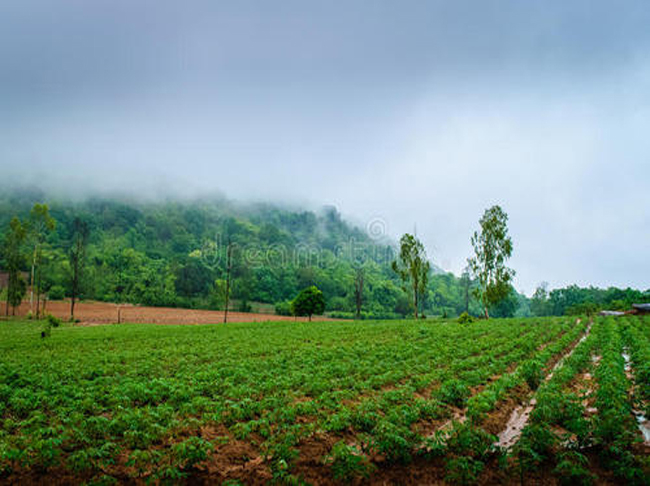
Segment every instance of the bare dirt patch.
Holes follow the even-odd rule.
[[[175,324],[206,324],[223,323],[224,312],[222,311],[140,306],[99,302],[82,302],[75,305],[75,318],[81,321],[76,325],[85,326],[91,326],[103,324],[111,324],[119,322],[128,323]],[[228,311],[228,322],[298,321],[308,321],[306,317],[297,318],[272,314],[246,313]],[[70,316],[70,303],[66,301],[52,301],[46,303],[45,312],[67,321]],[[26,316],[29,311],[29,303],[23,302],[21,306],[15,310],[17,316]],[[0,314],[4,314],[4,303],[0,303]],[[328,318],[320,317],[315,317],[316,320],[334,320]]]

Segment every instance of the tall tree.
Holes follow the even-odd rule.
[[[496,304],[508,296],[511,291],[510,282],[515,274],[514,270],[506,267],[505,263],[511,256],[513,247],[511,239],[508,235],[507,221],[508,217],[500,206],[496,205],[486,210],[479,222],[481,227],[480,232],[475,232],[471,239],[475,255],[467,260],[473,277],[478,283],[474,293],[483,306],[485,317],[489,319],[488,307]]]
[[[419,306],[421,301],[420,297],[424,295],[428,281],[430,266],[423,244],[413,235],[405,233],[400,240],[400,250],[398,259],[392,262],[392,269],[398,274],[402,281],[404,290],[410,294],[415,319],[418,319]]]
[[[364,278],[365,280],[364,270],[362,267],[358,267],[355,272],[354,291],[355,304],[356,314],[356,319],[360,319],[361,315],[361,311],[363,300]]]
[[[5,313],[8,316],[10,305],[13,309],[13,314],[15,314],[15,309],[21,302],[26,290],[26,284],[21,274],[21,271],[24,264],[23,246],[27,233],[25,226],[20,222],[19,218],[13,217],[9,225],[9,229],[5,237],[3,252],[8,274],[8,280],[7,297]]]
[[[539,284],[530,300],[530,309],[532,313],[536,316],[544,316],[549,314],[548,287],[548,282],[543,282]]]
[[[71,276],[70,280],[71,288],[71,297],[70,318],[74,321],[74,315],[75,303],[80,293],[83,274],[85,266],[85,261],[86,247],[89,234],[89,228],[86,222],[77,217],[73,222],[73,229],[72,244],[69,252],[69,256]]]
[[[227,323],[228,313],[229,307],[229,303],[231,288],[232,259],[233,244],[229,238],[226,253],[226,283],[224,295],[225,300],[224,315],[224,323]]]
[[[460,280],[460,284],[462,295],[462,299],[464,307],[464,312],[469,313],[470,294],[471,284],[471,278],[469,273],[469,269],[466,267],[463,271]]]
[[[33,312],[34,288],[40,275],[38,275],[42,248],[47,234],[55,229],[56,223],[54,219],[50,216],[48,204],[44,204],[36,203],[31,210],[27,226],[29,238],[33,248],[30,283],[30,312]],[[37,289],[37,303],[36,316],[39,317],[39,311],[40,289]]]

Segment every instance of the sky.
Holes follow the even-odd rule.
[[[333,203],[348,220],[383,230],[395,240],[404,232],[417,232],[434,264],[459,274],[471,252],[470,238],[485,208],[497,203],[507,212],[514,250],[510,264],[517,272],[515,287],[529,295],[542,280],[552,288],[570,284],[650,288],[650,2],[642,1],[399,1],[278,1],[44,0],[4,0],[0,5],[0,177],[6,185],[34,184],[69,195],[121,192],[157,196],[221,193],[234,200],[284,202],[309,209]]]

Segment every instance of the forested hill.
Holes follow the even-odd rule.
[[[293,298],[300,289],[314,284],[324,292],[328,311],[352,312],[355,269],[362,265],[365,274],[364,309],[371,316],[390,317],[408,313],[408,301],[390,267],[394,249],[387,239],[370,237],[365,230],[347,224],[333,207],[326,207],[317,212],[285,209],[270,204],[238,205],[223,199],[149,203],[106,198],[93,198],[76,202],[46,197],[40,191],[20,191],[0,196],[0,228],[4,231],[13,215],[25,220],[34,202],[46,202],[57,224],[54,232],[48,236],[43,267],[43,287],[53,299],[70,294],[68,253],[74,218],[79,217],[88,223],[90,232],[82,297],[89,299],[157,305],[219,308],[223,303],[218,291],[220,282],[225,278],[226,248],[230,240],[233,250],[233,296],[236,305],[245,310],[252,302],[276,304]]]
[[[222,198],[144,202],[122,198],[93,198],[75,200],[53,197],[36,190],[13,190],[0,190],[0,246],[4,241],[9,222],[15,215],[25,222],[35,202],[46,202],[56,222],[56,229],[47,236],[43,254],[41,287],[51,299],[61,299],[71,294],[70,248],[75,217],[85,221],[90,229],[81,292],[84,299],[162,306],[194,307],[218,309],[222,307],[228,241],[232,244],[233,307],[240,310],[257,310],[263,306],[268,310],[288,311],[287,304],[303,288],[315,284],[325,295],[327,312],[338,317],[352,317],[355,309],[355,276],[359,268],[363,269],[363,317],[389,318],[410,315],[409,301],[390,265],[395,255],[395,243],[382,234],[382,224],[360,228],[345,222],[334,207],[326,207],[316,212],[264,204],[237,204]],[[629,308],[630,302],[650,300],[650,291],[569,287],[548,292],[541,287],[530,300],[513,290],[508,298],[489,312],[493,316],[557,315],[601,308]],[[472,281],[436,270],[431,272],[422,307],[426,315],[457,315],[467,309],[477,316],[482,310],[471,294]],[[24,270],[28,270],[30,249],[24,248]],[[4,254],[0,254],[0,269],[5,268]]]

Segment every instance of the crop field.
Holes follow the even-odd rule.
[[[318,322],[272,322],[195,326],[153,326],[134,324],[81,327],[63,324],[41,339],[42,322],[14,320],[0,321],[0,483],[44,482],[147,482],[253,484],[340,484],[344,483],[471,484],[648,484],[650,442],[643,434],[650,407],[650,319],[630,316],[622,318],[549,318],[492,320],[463,324],[454,321]]]

